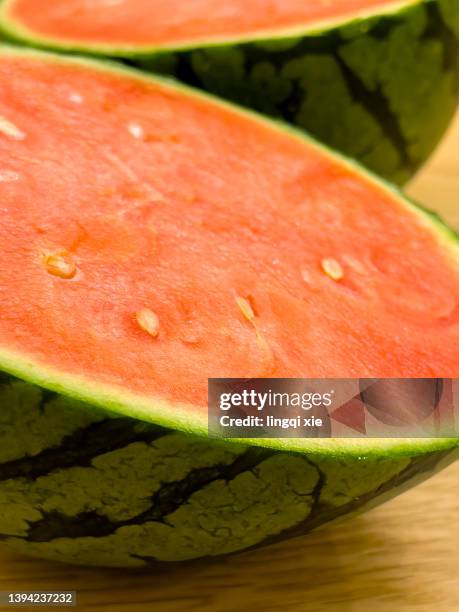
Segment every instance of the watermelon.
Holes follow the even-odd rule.
[[[458,96],[459,20],[459,0],[347,0],[324,2],[313,0],[232,0],[224,2],[213,0],[184,1],[134,0],[5,0],[0,10],[0,28],[6,36],[29,45],[123,58],[148,70],[172,75],[190,84],[299,126],[327,144],[360,161],[380,175],[400,184],[405,183],[428,157],[446,129],[455,110]]]
[[[209,377],[457,377],[459,366],[459,249],[457,236],[432,215],[403,198],[398,191],[299,132],[186,87],[110,63],[5,47],[0,49],[0,287],[0,539],[19,552],[75,563],[126,566],[185,561],[236,552],[302,534],[324,523],[367,508],[422,480],[457,457],[459,442],[457,438],[224,440],[207,436],[207,382]]]

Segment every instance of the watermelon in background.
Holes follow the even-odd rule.
[[[353,0],[322,2],[315,0],[211,0],[185,1],[119,0],[4,0],[0,13],[0,27],[8,37],[33,46],[123,58],[148,70],[170,74],[192,85],[299,126],[327,144],[358,160],[380,175],[400,184],[406,182],[428,157],[442,136],[455,111],[458,93],[459,19],[459,0]]]
[[[18,551],[58,560],[90,564],[132,566],[217,556],[302,534],[330,520],[370,507],[427,477],[457,457],[458,439],[295,439],[247,441],[243,444],[207,438],[207,378],[212,377],[457,377],[459,358],[459,250],[457,236],[435,218],[359,167],[330,152],[298,132],[185,87],[112,64],[4,47],[0,52],[0,178],[2,213],[0,220],[0,538]],[[379,411],[378,395],[366,399]]]

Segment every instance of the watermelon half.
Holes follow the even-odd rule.
[[[207,381],[209,377],[455,377],[459,371],[459,249],[457,236],[430,215],[366,172],[300,134],[196,91],[114,65],[4,47],[0,51],[0,372],[0,534],[3,541],[20,551],[53,559],[90,564],[138,566],[157,561],[181,561],[230,553],[306,532],[330,520],[363,509],[432,474],[457,456],[458,439],[292,439],[237,442],[211,439],[207,436]]]
[[[0,10],[0,29],[9,37],[35,46],[124,58],[149,70],[171,74],[190,84],[299,126],[329,145],[359,160],[382,176],[399,183],[405,182],[430,154],[447,127],[456,107],[458,94],[459,22],[459,0],[283,0],[167,0],[3,0]]]

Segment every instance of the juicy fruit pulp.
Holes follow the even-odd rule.
[[[86,65],[2,52],[0,64],[1,102],[0,158],[4,172],[15,179],[0,182],[3,213],[0,224],[0,283],[2,287],[0,333],[1,345],[50,368],[142,394],[206,407],[208,377],[404,377],[457,376],[459,365],[459,273],[454,246],[445,245],[426,217],[388,190],[307,141],[226,107],[168,85]]]
[[[394,2],[369,0],[335,0],[320,3],[316,0],[232,1],[201,0],[190,2],[169,2],[133,0],[50,0],[5,0],[0,7],[0,27],[5,35],[29,45],[121,57],[150,71],[165,73],[233,101],[297,125],[332,147],[358,160],[378,174],[400,184],[405,183],[428,157],[448,126],[456,108],[459,88],[459,0],[426,0]]]
[[[195,0],[191,2],[176,0],[166,2],[147,0],[94,0],[90,3],[79,0],[14,0],[9,11],[12,18],[24,23],[37,34],[66,41],[82,41],[104,43],[112,45],[142,45],[152,47],[180,45],[196,39],[208,41],[251,35],[277,30],[304,27],[329,20],[346,20],[379,8],[399,7],[401,2],[382,0],[334,0],[327,2],[311,0],[233,0],[224,3],[219,0]]]

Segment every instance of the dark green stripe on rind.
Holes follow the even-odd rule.
[[[418,476],[424,477],[435,470],[440,462],[454,458],[452,453],[438,451],[418,456],[414,449],[411,457],[370,456],[332,457],[313,454],[296,454],[230,444],[175,432],[127,418],[116,418],[83,404],[55,395],[44,401],[41,388],[3,375],[0,390],[0,537],[16,550],[53,559],[81,563],[119,566],[171,561],[177,562],[235,552],[304,533],[328,521],[363,508],[401,485],[407,486]],[[22,420],[28,426],[21,439],[19,428]]]
[[[163,436],[170,434],[170,430],[128,418],[115,418],[107,413],[68,399],[58,394],[24,382],[0,371],[0,403],[2,410],[0,421],[0,468],[0,482],[16,478],[25,478],[33,480],[46,475],[54,469],[89,466],[94,458],[102,454],[119,449],[136,442],[151,443]],[[21,449],[21,429],[25,425],[25,438],[28,431],[35,435],[31,446]],[[53,429],[62,433],[62,438],[50,446],[45,446],[52,441],[45,435]],[[5,460],[10,448],[21,456]],[[18,439],[8,440],[8,431],[17,433]],[[10,417],[7,422],[8,412],[4,407],[8,401]],[[24,410],[24,398],[27,403],[28,411]],[[60,414],[59,425],[55,422]]]
[[[418,483],[431,476],[438,470],[440,465],[443,467],[454,460],[451,453],[442,451],[411,459],[407,467],[375,489],[354,499],[346,504],[335,506],[321,502],[321,494],[327,482],[326,473],[322,470],[320,461],[310,463],[316,468],[319,476],[315,489],[312,494],[313,502],[310,513],[307,519],[294,526],[259,543],[249,549],[251,550],[307,534],[328,522],[339,520],[347,515],[360,513],[384,501],[383,496],[388,493],[392,496],[408,486],[411,481],[416,478]],[[157,558],[145,556],[135,556],[146,564],[156,566],[161,563]]]
[[[320,461],[315,464],[321,476],[321,480],[314,496],[315,503],[307,520],[267,540],[262,544],[270,544],[286,539],[306,534],[327,522],[332,521],[351,513],[353,514],[366,508],[379,497],[387,493],[392,493],[396,490],[402,488],[414,478],[421,480],[430,476],[437,471],[440,465],[454,460],[451,452],[445,451],[438,451],[425,455],[412,458],[406,467],[385,482],[371,490],[354,498],[341,506],[335,506],[321,503],[321,494],[327,480],[326,474],[322,470]]]
[[[230,465],[218,465],[192,470],[181,480],[165,484],[152,496],[149,507],[143,512],[129,519],[122,521],[111,521],[106,517],[95,512],[84,512],[72,517],[56,512],[44,513],[43,518],[30,526],[26,538],[29,542],[44,542],[63,537],[72,538],[89,537],[100,538],[114,533],[121,527],[132,525],[141,525],[148,522],[162,522],[167,516],[175,511],[195,493],[204,487],[217,480],[231,481],[239,475],[253,469],[272,453],[260,448],[249,448],[246,452],[238,457]]]
[[[0,481],[8,480],[14,478],[25,478],[34,480],[47,474],[58,466],[61,469],[71,467],[82,467],[91,465],[91,461],[102,453],[117,450],[135,442],[151,442],[169,433],[167,430],[149,425],[145,426],[140,422],[124,418],[116,419],[112,418],[91,424],[87,427],[80,429],[65,437],[59,445],[42,451],[36,455],[15,460],[0,464]]]

